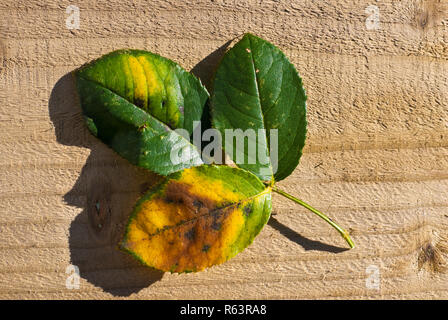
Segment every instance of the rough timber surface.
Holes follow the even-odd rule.
[[[448,274],[446,269],[448,244],[448,0],[323,1],[199,0],[176,1],[172,0],[52,1],[0,1],[0,299],[100,298],[165,299],[333,299],[448,298]],[[347,251],[343,239],[325,223],[301,207],[274,194],[274,216],[249,248],[227,263],[196,274],[164,274],[146,269],[114,247],[121,235],[123,224],[135,201],[158,178],[128,164],[88,133],[76,104],[69,72],[83,64],[114,49],[131,48],[150,50],[172,59],[208,82],[227,42],[246,32],[252,32],[273,42],[283,50],[299,70],[308,94],[308,138],[300,166],[279,186],[318,208],[349,229],[357,247]],[[72,4],[80,7],[80,29],[68,30],[66,7]],[[78,266],[81,275],[79,289],[67,289],[66,284],[70,264]],[[366,9],[370,4],[379,7],[379,29],[367,28],[366,21],[372,13]],[[379,272],[379,289],[371,286],[372,266]],[[94,210],[98,201],[103,205],[100,216]]]

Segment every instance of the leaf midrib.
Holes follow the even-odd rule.
[[[210,216],[219,211],[236,206],[237,206],[243,203],[259,197],[263,195],[271,192],[271,187],[267,186],[262,192],[239,201],[228,205],[213,209],[207,213],[203,214],[187,220],[183,220],[180,222],[174,225],[159,229],[155,232],[151,234],[148,234],[148,239],[142,239],[139,241],[145,240],[149,240],[149,238],[156,236],[166,231],[170,230],[199,219]],[[144,229],[145,229],[139,222],[138,225]],[[152,201],[149,198],[148,201]]]
[[[281,95],[281,87],[283,83],[283,70],[282,73],[282,80],[280,86],[280,92],[277,98],[265,113],[267,114],[269,112],[274,108]],[[248,38],[250,46],[250,52],[252,63],[253,68],[255,68],[255,60],[253,59],[253,55],[251,35],[249,33]],[[255,70],[253,70],[255,79],[258,97],[260,97],[259,88],[259,79]],[[262,106],[260,98],[259,103],[261,110],[261,117],[262,115],[264,129],[266,130],[266,124]],[[266,141],[268,145],[267,151],[271,161],[270,153],[270,145],[266,135]],[[293,101],[295,101],[300,90],[299,88],[296,88]],[[285,158],[287,155],[286,153],[277,159],[278,164],[280,164],[281,160]],[[291,141],[295,141],[300,130],[295,130],[294,137]],[[298,150],[300,154],[303,153],[303,148]],[[287,63],[292,65],[290,61],[285,57]],[[273,172],[272,175],[272,181],[275,175]],[[270,167],[272,172],[272,166],[270,160]],[[272,68],[273,62],[270,67],[268,71]],[[305,129],[306,127],[306,117],[305,119]],[[278,168],[276,174],[279,173]],[[274,50],[276,47],[273,44]],[[305,95],[305,102],[306,100],[306,93]],[[283,69],[283,63],[282,65],[282,71]],[[294,69],[295,71],[295,67],[293,65]],[[291,114],[291,109],[289,111]],[[274,55],[273,60],[274,62]],[[300,75],[299,78],[300,80]],[[306,133],[306,128],[305,131]]]
[[[251,64],[254,77],[255,81],[255,85],[257,96],[258,104],[260,109],[260,113],[262,120],[263,124],[263,128],[265,131],[265,136],[267,149],[266,151],[269,158],[269,166],[271,173],[271,180],[275,179],[274,178],[274,175],[272,167],[269,142],[267,137],[267,133],[266,124],[263,112],[263,110],[260,97],[259,86],[259,81],[255,67],[255,61],[253,57],[253,47],[251,37],[251,35],[248,35],[249,44],[250,50],[250,55],[252,64]]]
[[[184,140],[188,142],[188,144],[194,148],[198,153],[202,162],[203,162],[201,151],[197,149],[195,145],[193,144],[182,135],[176,132],[169,126],[157,118],[153,116],[145,110],[144,109],[137,106],[132,102],[106,87],[102,84],[97,82],[90,79],[86,79],[86,78],[78,74],[77,75],[77,76],[85,81],[94,83],[99,86],[117,96],[125,100],[135,108],[142,111],[154,120],[159,123],[163,126],[167,127],[169,130],[176,134]],[[146,125],[150,125],[146,122],[145,123]]]

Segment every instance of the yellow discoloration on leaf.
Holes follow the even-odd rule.
[[[159,76],[157,68],[152,61],[148,60],[144,56],[140,56],[137,58],[144,70],[147,82],[149,96],[160,96],[165,97],[165,89],[163,79]]]
[[[132,56],[129,56],[129,64],[133,79],[134,87],[134,102],[140,101],[142,105],[141,106],[145,108],[147,107],[148,97],[147,82],[145,72],[142,66],[136,58]]]
[[[130,68],[129,55],[128,55],[122,54],[124,55],[121,55],[122,66],[126,88],[125,89],[126,94],[125,98],[130,101],[134,101],[134,83],[132,73]]]
[[[135,217],[135,222],[149,234],[154,234],[165,227],[175,225],[185,221],[190,220],[200,215],[206,214],[208,208],[216,207],[216,203],[204,198],[191,196],[191,188],[186,184],[175,182],[169,182],[165,189],[166,192],[164,197],[155,197],[150,201],[144,202],[140,207],[141,214]]]
[[[144,261],[158,269],[168,271],[181,272],[185,270],[198,271],[210,266],[224,262],[234,255],[232,246],[237,239],[244,225],[243,211],[235,208],[228,208],[216,213],[215,215],[207,215],[195,218],[183,224],[160,231],[152,236],[148,236],[147,230],[140,225],[137,221],[132,222],[129,227],[129,232],[130,236],[126,242],[132,244],[132,251],[136,254]],[[142,211],[140,215],[150,215],[149,219],[156,218],[157,213],[150,213]]]
[[[195,170],[186,170],[182,172],[182,180],[187,184],[191,185],[191,192],[200,196],[204,196],[208,197],[212,200],[217,202],[221,201],[225,199],[231,202],[236,202],[240,201],[245,198],[241,194],[228,189],[224,187],[223,181],[214,179],[210,179],[206,177],[201,173]],[[201,181],[201,183],[197,183],[197,181]]]
[[[147,79],[148,88],[150,88],[149,92],[158,92],[162,91],[162,80],[159,76],[157,72],[156,68],[152,61],[150,61],[143,56],[142,56],[137,57],[137,58],[143,68],[144,71]]]
[[[161,270],[174,272],[199,271],[203,269],[230,259],[250,243],[261,227],[253,227],[266,223],[269,212],[259,211],[253,215],[255,224],[247,222],[251,219],[244,208],[248,205],[253,206],[258,203],[258,208],[264,208],[264,201],[270,201],[270,188],[262,189],[251,196],[245,195],[242,191],[232,190],[234,186],[223,184],[220,178],[206,176],[206,172],[201,172],[195,168],[185,170],[175,178],[169,179],[162,185],[155,190],[138,205],[128,225],[126,236],[122,243],[122,248],[129,251],[139,258],[143,263]],[[227,167],[226,171],[239,169]]]
[[[244,225],[245,221],[242,210],[238,208],[234,208],[231,214],[223,222],[220,243],[221,247],[226,249],[222,254],[223,257],[228,257],[232,256],[237,253],[232,251],[232,244],[234,244],[238,237]]]
[[[147,213],[151,212],[151,220],[144,214],[137,217],[137,222],[143,226],[147,232],[151,234],[156,233],[160,229],[166,226],[171,224],[175,224],[179,223],[182,219],[181,209],[181,205],[172,203],[173,204],[168,203],[162,199],[155,199],[151,202],[144,203],[141,209],[142,211]]]

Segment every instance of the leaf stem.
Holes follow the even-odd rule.
[[[354,243],[351,239],[347,231],[346,231],[341,227],[324,214],[303,201],[281,190],[276,187],[272,187],[272,190],[277,193],[301,205],[317,215],[328,223],[336,229],[342,236],[346,241],[349,245],[351,249],[355,247]]]

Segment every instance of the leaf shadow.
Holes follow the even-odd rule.
[[[227,49],[232,43],[236,38],[228,41],[218,48],[213,51],[213,52],[209,54],[193,67],[190,72],[200,79],[203,84],[210,93],[211,91],[212,79],[217,68]]]
[[[145,267],[128,254],[119,250],[117,245],[121,238],[129,215],[135,203],[140,196],[160,179],[156,174],[136,167],[127,162],[90,134],[84,122],[81,109],[78,103],[73,76],[69,73],[59,79],[52,90],[49,101],[49,110],[50,118],[53,123],[57,140],[61,145],[89,148],[91,152],[82,169],[80,174],[72,188],[63,196],[64,202],[73,207],[82,209],[81,213],[73,220],[69,228],[69,246],[71,263],[79,268],[80,276],[92,284],[115,296],[128,296],[145,288],[162,278],[163,272],[158,271]]]
[[[65,204],[82,210],[71,223],[68,231],[70,256],[71,263],[79,268],[80,276],[90,283],[115,296],[129,296],[159,281],[164,276],[162,272],[145,267],[128,254],[119,250],[117,246],[124,231],[129,214],[138,198],[159,181],[159,176],[130,164],[93,136],[86,127],[78,100],[72,75],[68,73],[59,79],[53,88],[49,100],[49,115],[55,129],[55,133],[58,143],[71,147],[90,148],[90,153],[74,185],[63,197]],[[201,60],[190,72],[198,77],[210,92],[211,80],[220,61],[229,46],[235,39],[228,41]],[[208,101],[201,118],[202,132],[211,127]]]
[[[318,251],[324,251],[334,253],[338,253],[343,252],[349,250],[349,249],[326,244],[316,240],[312,240],[305,237],[301,235],[292,229],[278,221],[278,220],[271,215],[271,217],[268,222],[270,226],[281,233],[285,237],[301,246],[305,251],[317,250]]]
[[[190,72],[191,73],[201,80],[202,84],[206,87],[211,96],[212,90],[212,80],[219,64],[224,55],[229,47],[237,38],[235,38],[228,41],[213,51],[204,58],[191,69]],[[201,137],[202,137],[205,131],[212,128],[211,117],[210,100],[208,100],[205,106],[200,120],[201,126],[195,128],[195,131],[198,130]],[[201,151],[209,143],[201,139]],[[192,134],[192,138],[196,134]],[[214,158],[218,155],[213,155]]]

